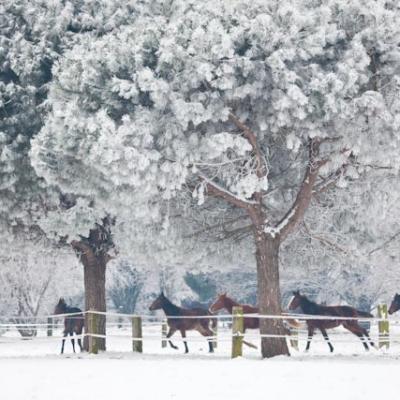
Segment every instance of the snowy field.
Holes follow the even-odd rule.
[[[85,399],[89,400],[112,399],[176,399],[180,400],[195,399],[286,399],[290,398],[303,399],[377,399],[384,393],[395,393],[398,389],[398,373],[400,366],[400,344],[392,345],[389,351],[373,350],[368,353],[364,352],[358,339],[339,330],[330,332],[336,352],[330,355],[320,335],[316,336],[310,353],[292,351],[293,357],[280,357],[270,360],[260,360],[259,351],[244,347],[244,358],[230,360],[230,344],[228,340],[229,330],[219,329],[221,339],[215,354],[207,354],[207,344],[195,333],[189,336],[191,355],[183,355],[183,344],[178,340],[174,340],[179,347],[178,351],[169,348],[162,349],[159,335],[160,326],[144,327],[144,355],[130,353],[129,327],[108,329],[108,352],[100,355],[71,354],[71,342],[66,342],[66,354],[59,356],[60,342],[57,338],[39,337],[33,340],[19,340],[15,332],[9,331],[0,338],[0,353],[1,399],[12,400],[66,400]],[[305,343],[301,337],[300,348],[304,349]],[[248,340],[258,343],[254,337]]]

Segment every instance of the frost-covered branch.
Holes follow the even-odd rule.
[[[268,169],[264,158],[261,150],[258,143],[256,135],[248,126],[243,123],[232,113],[230,113],[229,118],[242,132],[245,138],[248,140],[252,147],[257,161],[256,173],[259,179],[267,175]]]
[[[299,222],[301,222],[308,207],[311,201],[313,193],[313,189],[318,176],[318,173],[321,167],[327,163],[327,160],[318,160],[317,158],[319,151],[320,142],[315,139],[310,139],[308,147],[309,159],[305,175],[293,204],[282,220],[278,223],[277,227],[280,227],[279,233],[282,241],[286,238]]]
[[[199,174],[200,179],[205,183],[208,193],[216,197],[222,198],[231,204],[240,208],[248,209],[250,205],[258,204],[255,202],[241,199],[236,196],[221,186],[214,182],[202,173]]]

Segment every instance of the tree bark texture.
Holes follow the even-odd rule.
[[[106,276],[106,263],[103,256],[97,257],[92,254],[89,256],[83,254],[81,258],[84,269],[85,306],[85,311],[94,310],[104,312],[106,311],[106,290],[105,286]],[[96,333],[100,335],[106,335],[106,315],[98,315],[96,326]],[[96,338],[98,350],[106,351],[106,342],[105,338]],[[84,347],[85,351],[88,351],[88,337],[85,335],[84,342]],[[88,332],[88,314],[85,314],[85,332]]]
[[[260,314],[269,315],[281,315],[281,301],[279,272],[279,254],[280,242],[279,238],[274,238],[267,236],[261,229],[255,229],[256,258],[257,268],[258,294],[258,301]],[[262,357],[267,358],[273,357],[279,355],[290,355],[285,337],[261,337],[261,351]],[[262,318],[260,321],[260,335],[286,335],[286,330],[284,327],[282,319],[272,319]]]

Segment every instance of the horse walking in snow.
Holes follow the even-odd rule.
[[[211,313],[216,313],[222,309],[224,309],[232,314],[233,307],[238,306],[242,308],[244,314],[259,314],[259,308],[251,305],[238,303],[229,297],[228,297],[226,293],[223,293],[218,295],[217,299],[215,301],[209,308]],[[247,316],[243,318],[243,334],[248,329],[259,329],[259,324],[260,318],[256,316],[254,317],[247,317]],[[288,318],[284,320],[292,327],[298,328],[301,325],[293,319]],[[258,348],[254,345],[244,340],[243,339],[243,343],[252,348]]]
[[[73,336],[74,334],[81,335],[83,330],[84,323],[84,319],[83,314],[79,314],[72,316],[66,316],[64,319],[64,329],[63,334],[64,338],[62,340],[61,355],[64,351],[65,339],[68,335]],[[76,307],[72,307],[68,306],[63,298],[60,298],[58,303],[55,308],[54,314],[67,314],[80,313],[83,311]],[[80,337],[77,340],[81,351],[83,351],[82,343]],[[72,348],[73,346],[73,351],[75,354],[75,340],[71,337]]]
[[[185,353],[189,352],[188,346],[185,339],[187,330],[195,330],[207,338],[209,346],[209,352],[213,352],[212,336],[214,336],[214,332],[209,327],[215,328],[217,321],[216,319],[206,318],[205,315],[211,315],[207,309],[200,308],[187,309],[174,305],[162,292],[151,305],[149,309],[152,311],[162,309],[167,317],[167,323],[169,327],[169,332],[166,334],[168,339],[177,331],[180,331],[185,345]],[[168,340],[171,347],[175,349],[179,348],[173,344],[171,340]],[[176,317],[184,317],[186,316],[191,318],[173,318]],[[199,316],[199,319],[194,317]]]
[[[300,308],[304,314],[320,316],[328,316],[352,318],[371,318],[374,316],[367,312],[361,311],[349,306],[328,306],[320,305],[310,300],[298,291],[292,293],[294,296],[289,305],[289,310],[293,310]],[[348,330],[360,338],[366,350],[369,350],[367,340],[373,348],[374,344],[369,336],[368,331],[361,326],[356,319],[352,320],[343,319],[337,318],[339,319],[324,319],[306,320],[308,331],[308,339],[306,349],[308,352],[312,338],[316,329],[320,330],[332,353],[334,349],[325,330],[337,327],[341,325]]]

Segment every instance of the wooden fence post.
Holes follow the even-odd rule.
[[[133,317],[132,318],[132,348],[133,352],[137,352],[142,353],[143,351],[143,347],[142,324],[142,320],[140,316],[135,316]]]
[[[48,317],[47,320],[47,336],[49,337],[53,336],[53,319],[52,317]]]
[[[212,332],[213,330],[214,337],[212,343],[213,349],[216,349],[218,345],[218,320],[216,317],[216,323],[214,328],[213,326]]]
[[[235,358],[243,355],[243,350],[242,352],[243,339],[244,322],[243,317],[243,308],[239,306],[235,306],[232,310],[232,351],[231,358]]]
[[[88,313],[88,337],[89,349],[89,353],[93,354],[97,354],[98,352],[97,338],[98,337],[92,336],[97,334],[97,324],[98,314],[94,313],[96,312],[91,310]]]
[[[166,348],[167,346],[167,342],[166,338],[168,329],[167,322],[165,321],[162,322],[161,330],[161,334],[162,338],[161,345],[162,348]]]
[[[386,347],[386,349],[389,349],[390,344],[389,335],[389,330],[388,309],[387,304],[383,304],[378,306],[378,317],[384,319],[383,321],[379,321],[378,323],[379,333],[379,348]]]

